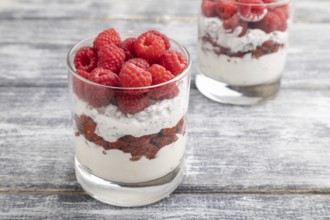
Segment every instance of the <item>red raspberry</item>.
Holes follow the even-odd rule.
[[[229,2],[219,2],[215,5],[215,9],[217,14],[221,19],[225,20],[230,18],[237,12],[237,8],[233,3]]]
[[[278,15],[282,21],[287,21],[287,20],[289,17],[289,6],[287,5],[283,5],[285,6],[276,7],[272,12]]]
[[[134,58],[132,59],[131,59],[127,61],[123,64],[131,63],[145,70],[148,70],[150,66],[148,62],[145,60],[141,58]]]
[[[146,60],[150,63],[154,63],[158,61],[158,59],[162,56],[166,49],[165,44],[161,37],[158,37],[157,35],[150,33],[146,32],[138,37],[135,45],[135,49],[137,56]]]
[[[96,51],[100,50],[100,49],[106,45],[110,44],[114,44],[118,47],[121,43],[121,39],[119,34],[115,29],[111,28],[106,30],[98,34],[93,43],[93,46]]]
[[[109,44],[107,45],[102,47],[98,52],[99,59],[98,62],[98,67],[102,67],[103,68],[108,69],[115,73],[119,73],[120,70],[125,60],[125,54],[123,50],[123,49],[120,48],[113,44]]]
[[[236,28],[240,26],[242,29],[242,30],[239,36],[240,37],[244,36],[247,30],[247,26],[248,26],[247,22],[244,21],[239,18],[238,15],[235,15],[229,19],[224,21],[223,24],[224,29],[229,30],[231,30],[233,32]]]
[[[154,64],[147,70],[151,73],[152,77],[152,85],[155,85],[160,84],[164,82],[168,81],[174,78],[174,77],[171,72],[167,70],[162,66],[157,64]]]
[[[89,77],[89,80],[96,83],[108,86],[118,86],[119,84],[119,79],[118,75],[109,70],[98,67],[92,71]]]
[[[126,60],[132,59],[132,58],[136,57],[135,50],[135,46],[136,38],[128,38],[122,42],[120,46],[120,48],[122,48],[123,49],[125,54]]]
[[[166,51],[161,57],[159,61],[159,64],[163,66],[168,70],[175,76],[181,73],[187,66],[187,60],[181,53],[177,51],[169,50],[170,51]]]
[[[167,37],[167,36],[163,34],[156,30],[149,30],[148,32],[153,34],[157,36],[162,38],[165,44],[165,49],[168,50],[171,46],[170,41]]]
[[[240,4],[238,4],[239,14],[241,18],[242,19],[246,21],[250,21],[254,22],[259,21],[264,17],[267,12],[265,9],[265,8],[264,4],[262,0],[237,0],[238,3],[242,3]]]
[[[180,91],[177,85],[173,83],[174,84],[168,85],[171,86],[170,89],[168,89],[167,93],[162,96],[161,99],[171,99],[175,97],[179,94]]]
[[[152,82],[152,78],[151,73],[131,63],[127,63],[129,64],[124,65],[119,75],[120,82],[122,87],[141,87],[150,86]]]
[[[134,114],[139,112],[143,110],[149,106],[149,99],[147,95],[146,94],[138,95],[121,94],[118,98],[118,108],[124,113]]]
[[[264,1],[262,2],[267,4],[276,2],[278,0],[262,0]]]
[[[76,70],[82,70],[87,72],[91,72],[97,65],[97,54],[94,50],[93,48],[86,46],[81,48],[77,51],[77,52],[74,59],[74,63]]]
[[[267,33],[270,33],[275,31],[278,30],[278,29],[281,24],[281,20],[276,14],[272,12],[268,12],[264,19],[258,22],[254,23],[253,27],[259,29],[260,29]]]
[[[152,77],[152,85],[155,85],[163,83],[170,80],[174,78],[170,71],[166,70],[163,66],[157,64],[153,64],[149,69],[148,71],[151,73]],[[164,99],[164,97],[168,97],[170,93],[174,90],[176,90],[177,87],[175,83],[171,83],[171,84],[151,89],[149,93],[150,98],[157,99]]]
[[[79,97],[82,98],[84,97],[84,88],[85,82],[75,76],[72,76],[72,84],[74,93]],[[76,70],[77,73],[84,78],[87,79],[89,78],[90,73],[86,72],[87,71],[79,70],[80,69]]]
[[[202,11],[205,17],[215,17],[217,14],[216,9],[215,11],[216,2],[214,2],[210,0],[203,0],[201,8],[202,8]]]

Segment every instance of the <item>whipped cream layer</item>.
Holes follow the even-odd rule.
[[[258,58],[253,58],[251,53],[247,54],[241,58],[234,57],[230,57],[226,55],[218,55],[210,50],[205,51],[199,47],[199,55],[198,64],[201,71],[206,75],[216,80],[236,86],[251,86],[261,84],[274,82],[280,78],[285,65],[286,56],[287,52],[285,47],[276,52],[271,54],[265,55]]]
[[[160,149],[155,159],[150,160],[144,157],[137,161],[130,161],[131,156],[129,153],[125,153],[119,150],[110,150],[104,151],[104,149],[87,140],[82,136],[75,137],[76,155],[77,158],[80,163],[87,168],[95,175],[104,179],[117,182],[136,183],[150,181],[164,176],[174,170],[181,162],[183,158],[186,142],[186,136],[178,135],[177,141]]]
[[[263,31],[259,29],[248,29],[245,35],[241,37],[239,37],[242,31],[242,27],[237,27],[234,31],[224,29],[223,25],[223,21],[218,18],[212,18],[202,17],[199,21],[199,34],[201,37],[206,36],[210,37],[214,42],[223,47],[230,49],[232,53],[253,51],[259,46],[260,46],[265,42],[270,40],[276,43],[281,44],[286,44],[288,40],[288,32],[276,31],[268,34]]]
[[[129,114],[125,114],[120,111],[117,106],[111,104],[105,107],[99,108],[94,108],[87,103],[76,96],[73,97],[74,103],[74,113],[79,116],[82,115],[86,115],[92,118],[97,125],[96,128],[95,133],[107,141],[112,142],[117,141],[121,136],[130,135],[137,137],[139,137],[160,132],[161,129],[174,127],[186,113],[188,108],[188,104],[187,89],[183,87],[188,84],[182,79],[180,87],[180,93],[175,97],[171,99],[166,99],[157,101],[142,111],[133,115]]]

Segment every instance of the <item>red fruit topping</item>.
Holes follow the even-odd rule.
[[[167,99],[175,97],[178,93],[178,89],[175,83],[171,83],[171,84],[151,89],[149,93],[150,98],[157,99]],[[163,66],[157,64],[153,64],[149,69],[150,74],[151,72],[152,78],[152,85],[155,85],[163,83],[170,80],[174,78],[170,71],[166,70]]]
[[[107,147],[109,149],[119,149],[124,147],[127,146],[127,143],[121,140],[119,140],[115,142],[110,142]]]
[[[135,50],[135,46],[136,38],[128,38],[122,42],[120,46],[120,48],[122,48],[123,49],[125,54],[126,60],[132,59],[132,58],[136,57]]]
[[[81,98],[85,97],[84,96],[84,88],[85,82],[78,78],[74,76],[72,76],[72,84],[74,93]],[[87,79],[89,78],[90,73],[82,70],[77,69],[79,70],[76,70],[77,73],[84,78]]]
[[[149,63],[145,60],[141,58],[134,58],[129,60],[124,64],[124,65],[128,63],[131,63],[145,70],[148,70],[150,66]]]
[[[265,8],[264,4],[262,0],[237,0],[238,3],[242,3],[238,5],[240,18],[246,21],[253,21],[251,22],[259,21],[266,15],[267,11]]]
[[[176,134],[177,130],[177,128],[175,127],[171,128],[166,128],[161,130],[161,134],[165,136],[170,136]]]
[[[106,45],[110,44],[114,44],[118,46],[121,44],[121,39],[119,34],[115,29],[111,28],[106,30],[105,30],[98,35],[95,39],[93,43],[93,46],[95,50],[99,50],[100,49]]]
[[[98,67],[92,71],[89,77],[89,80],[96,83],[108,86],[118,86],[119,84],[119,79],[118,75],[109,70]]]
[[[118,97],[118,108],[124,113],[134,114],[139,112],[145,109],[145,108],[149,106],[149,99],[147,95],[146,94],[140,95],[133,95],[123,94]]]
[[[270,33],[279,29],[280,25],[282,24],[281,20],[276,14],[272,12],[268,12],[264,19],[256,23],[254,23],[253,27],[259,29],[260,29],[267,33]]]
[[[247,26],[248,26],[247,22],[244,21],[239,18],[237,14],[229,19],[224,21],[223,23],[223,27],[227,30],[231,30],[232,33],[237,27],[241,27],[242,29],[242,30],[239,36],[240,37],[244,36],[247,30]]]
[[[271,12],[273,12],[279,16],[283,21],[286,21],[289,17],[289,7],[288,5],[284,5],[284,6],[277,7]]]
[[[113,44],[109,44],[107,45],[102,47],[98,52],[99,59],[98,62],[98,67],[102,67],[102,68],[111,70],[112,72],[117,73],[119,72],[125,60],[125,54],[123,50],[123,49],[120,48]]]
[[[94,140],[95,135],[96,123],[92,120],[88,120],[84,125],[84,133],[87,140],[92,141]]]
[[[205,17],[214,17],[218,14],[217,13],[215,9],[216,2],[214,2],[210,0],[203,0],[202,5],[202,11]]]
[[[263,3],[268,3],[266,4],[270,3],[273,3],[277,1],[278,0],[263,0]]]
[[[233,3],[229,2],[219,2],[215,5],[215,9],[217,14],[220,18],[225,20],[230,18],[237,12],[237,8]]]
[[[135,45],[135,51],[138,56],[138,57],[142,58],[146,60],[151,64],[157,62],[160,57],[162,56],[166,49],[165,46],[164,40],[160,37],[154,34],[147,32],[138,37],[136,42]]]
[[[175,76],[179,74],[186,68],[188,63],[186,58],[179,52],[178,51],[168,50],[170,51],[166,51],[161,57],[159,61],[159,64],[163,66],[168,70]]]
[[[180,134],[184,134],[185,126],[184,127],[185,123],[185,118],[182,118],[178,123],[176,126],[177,133]]]
[[[97,53],[90,47],[87,46],[80,48],[77,52],[74,59],[74,63],[76,70],[82,70],[87,72],[91,72],[97,65]]]
[[[171,46],[170,42],[166,35],[163,34],[156,30],[149,30],[148,32],[153,34],[157,36],[162,38],[164,42],[166,50],[168,50]]]
[[[154,64],[147,70],[151,73],[152,77],[152,85],[155,85],[160,84],[164,82],[168,81],[174,78],[173,74],[170,71],[166,70],[163,66],[156,64]]]
[[[141,87],[150,86],[152,82],[152,78],[151,73],[131,63],[126,63],[128,64],[125,64],[120,72],[119,76],[120,82],[122,87]]]
[[[175,135],[170,135],[172,136],[168,136],[156,137],[152,138],[151,143],[159,147],[160,148],[161,148],[174,142],[177,141],[178,137]]]

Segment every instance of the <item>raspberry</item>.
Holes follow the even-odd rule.
[[[234,31],[237,27],[241,27],[242,29],[241,33],[239,34],[239,38],[240,37],[244,36],[247,30],[247,26],[248,26],[247,22],[246,22],[242,20],[236,15],[225,21],[224,20],[223,25],[224,29]]]
[[[157,36],[162,38],[164,42],[165,46],[165,49],[168,50],[171,46],[170,42],[166,35],[163,34],[156,30],[149,30],[148,32],[153,34]]]
[[[283,32],[287,30],[288,26],[287,21],[289,17],[289,8],[287,4],[286,6],[284,6],[278,7],[273,10],[273,13],[277,15],[281,21],[278,25],[278,30]]]
[[[98,62],[98,67],[100,67],[111,70],[112,72],[117,73],[120,71],[121,67],[125,60],[125,54],[123,50],[123,49],[120,48],[113,44],[108,44],[100,49],[98,52],[99,59]]]
[[[122,70],[120,71],[119,78],[122,87],[141,87],[150,86],[152,82],[152,78],[151,73],[131,63],[127,63],[127,64],[123,66]]]
[[[242,3],[238,5],[240,18],[243,20],[250,22],[254,22],[259,21],[262,19],[263,19],[267,12],[263,3],[262,0],[237,0],[238,3]]]
[[[89,77],[89,80],[96,83],[108,86],[118,86],[119,84],[119,79],[118,75],[109,70],[98,67],[92,71]]]
[[[169,90],[168,88],[168,91],[160,98],[163,99],[171,99],[177,96],[178,95],[180,91],[176,84],[173,84],[168,86],[171,86]]]
[[[152,78],[152,85],[155,85],[163,83],[170,80],[174,78],[170,71],[166,70],[163,66],[157,64],[153,64],[149,69],[150,74],[151,72]],[[164,97],[170,97],[173,95],[169,95],[170,93],[174,94],[173,91],[175,91],[177,87],[175,83],[171,83],[171,84],[151,89],[149,93],[150,98],[157,99],[164,99]]]
[[[280,24],[281,24],[281,20],[280,19],[276,14],[272,12],[268,12],[264,19],[256,23],[254,23],[253,27],[259,29],[260,29],[267,33],[270,33],[277,30],[278,29]]]
[[[121,94],[118,98],[118,108],[124,113],[134,114],[139,112],[143,110],[149,106],[149,99],[147,95],[146,94],[138,95]]]
[[[115,29],[111,28],[106,30],[105,30],[99,34],[98,35],[95,39],[93,43],[93,46],[96,51],[100,50],[100,49],[106,45],[110,44],[114,44],[118,46],[121,44],[121,39],[119,34]]]
[[[125,54],[126,60],[132,59],[132,58],[136,57],[135,50],[135,46],[136,38],[128,38],[122,42],[120,46],[120,48],[122,48],[123,49]]]
[[[87,46],[80,48],[77,52],[74,59],[74,63],[76,70],[82,70],[87,72],[91,72],[97,65],[97,53],[90,47]]]
[[[233,4],[229,2],[219,2],[215,5],[215,9],[217,14],[220,18],[225,20],[231,18],[237,11],[237,7]]]
[[[134,58],[129,60],[124,64],[124,65],[128,63],[131,63],[145,70],[148,70],[150,66],[148,62],[145,60],[141,58]]]
[[[163,66],[168,70],[175,76],[181,73],[187,66],[187,60],[181,53],[177,51],[169,50],[170,51],[166,51],[161,57],[159,61],[159,64]]]
[[[161,37],[158,36],[154,34],[146,32],[138,37],[136,42],[135,45],[135,49],[137,56],[146,60],[150,63],[154,63],[158,61],[158,59],[162,56],[166,49],[165,44]]]
[[[168,81],[174,78],[174,77],[171,72],[167,70],[162,66],[157,64],[154,64],[147,70],[151,73],[152,77],[152,85],[155,85],[160,84],[164,82]]]
[[[82,98],[84,97],[84,88],[85,82],[75,76],[72,76],[72,84],[74,93],[79,97]],[[87,71],[79,70],[80,69],[76,70],[77,73],[84,78],[87,79],[89,78],[90,73],[86,72]]]
[[[201,8],[202,8],[202,11],[205,17],[214,17],[218,14],[217,13],[215,9],[216,2],[214,2],[210,0],[203,0]]]

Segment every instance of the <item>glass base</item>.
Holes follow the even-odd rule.
[[[178,186],[181,182],[183,178],[183,162],[175,169],[170,173],[165,176],[155,180],[142,183],[133,183],[127,184],[123,183],[113,182],[100,178],[96,176],[91,173],[75,158],[75,169],[76,177],[78,181],[86,193],[98,200],[107,204],[123,207],[133,207],[146,205],[154,203],[170,195]]]
[[[201,73],[198,73],[195,82],[198,89],[201,93],[210,99],[220,103],[236,105],[252,105],[261,104],[267,101],[274,99],[279,90],[280,86],[280,79],[275,82],[267,84],[263,84],[254,86],[232,86],[225,83],[220,82],[208,77]]]

